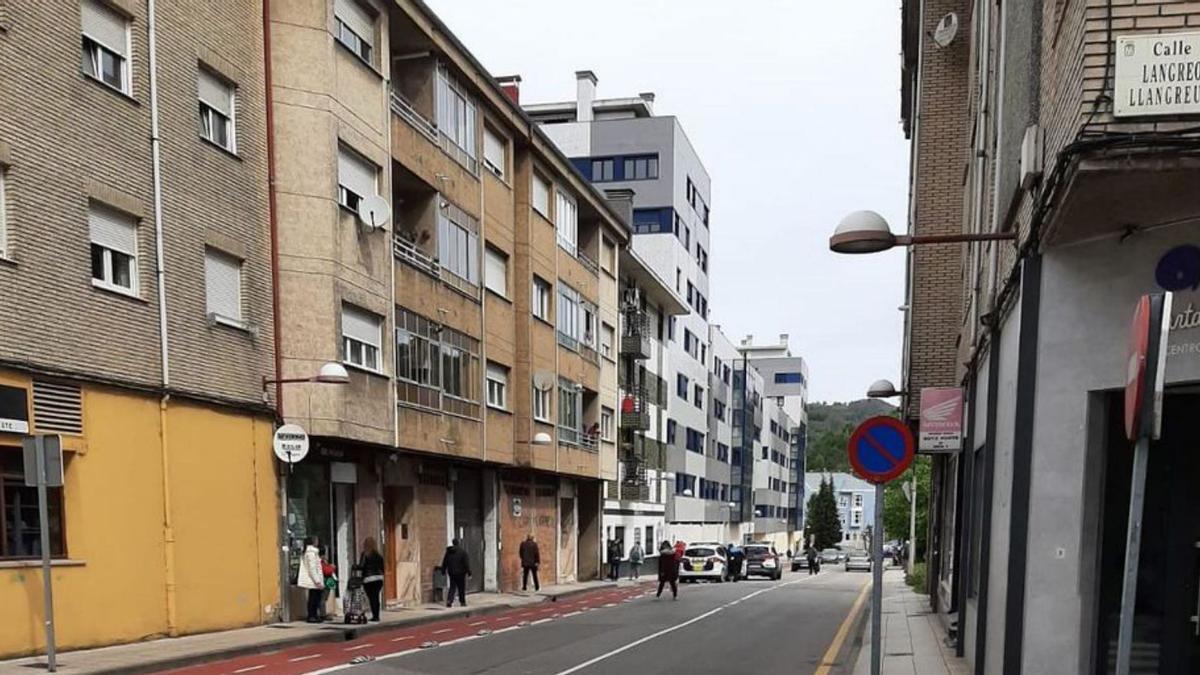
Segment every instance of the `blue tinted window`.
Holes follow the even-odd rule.
[[[774,375],[774,380],[775,384],[804,384],[804,380],[802,374],[798,372],[781,372]]]

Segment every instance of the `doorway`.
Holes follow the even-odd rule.
[[[467,552],[472,575],[467,579],[466,588],[467,592],[482,592],[484,584],[484,555],[485,549],[482,500],[482,482],[480,470],[457,468],[457,479],[453,487],[453,497],[454,537],[458,538],[463,549]]]
[[[406,606],[413,606],[420,603],[420,585],[418,551],[414,529],[414,488],[406,486],[401,487],[389,486],[384,491],[384,513],[386,540],[384,556],[387,563],[385,570],[385,597],[390,600],[397,601]]]
[[[1200,438],[1194,417],[1200,409],[1200,394],[1167,394],[1164,399],[1162,439],[1151,443],[1147,473],[1136,604],[1134,616],[1132,673],[1200,673],[1200,606],[1200,489]],[[1096,667],[1097,673],[1114,673],[1127,527],[1133,447],[1124,437],[1121,399],[1114,394],[1109,401],[1100,555],[1100,605],[1098,613]]]
[[[351,570],[356,561],[355,548],[355,486],[357,478],[357,468],[355,464],[344,462],[334,462],[330,464],[333,489],[332,520],[334,529],[332,547],[330,558],[337,570],[338,584],[338,599],[345,597]]]
[[[571,497],[561,497],[559,501],[560,533],[560,549],[563,553],[559,558],[559,568],[558,579],[560,583],[573,583],[576,579],[576,524],[575,499]]]

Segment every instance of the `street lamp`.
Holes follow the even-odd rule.
[[[893,234],[886,220],[879,214],[873,211],[864,210],[850,213],[840,221],[829,241],[830,248],[833,252],[848,254],[861,254],[885,251],[897,246],[906,246],[930,244],[1015,240],[1016,232],[939,235],[897,235]]]
[[[349,373],[343,365],[335,362],[328,362],[323,364],[316,375],[311,377],[270,379],[264,376],[262,382],[263,392],[267,390],[268,385],[275,384],[286,384],[310,382],[328,384],[349,384]]]
[[[906,395],[906,392],[896,390],[895,386],[891,381],[884,379],[880,379],[871,384],[867,391],[867,398],[889,398]]]

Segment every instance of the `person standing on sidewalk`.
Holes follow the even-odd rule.
[[[447,549],[442,562],[442,568],[449,581],[449,586],[447,594],[447,607],[453,606],[454,597],[457,592],[461,606],[466,607],[465,594],[465,588],[466,578],[471,576],[469,559],[466,551],[460,547],[459,539],[455,538]]]
[[[669,583],[672,593],[672,597],[677,600],[678,590],[679,563],[676,559],[672,547],[668,541],[663,541],[659,549],[658,568],[658,577],[659,583],[656,598],[660,598],[665,586]]]
[[[629,553],[630,573],[630,579],[635,580],[640,579],[640,569],[645,557],[644,551],[640,542],[635,542]]]
[[[736,583],[742,576],[742,569],[744,561],[744,551],[734,543],[731,542],[727,548],[729,559],[730,580]]]
[[[623,546],[619,540],[613,538],[609,545],[608,553],[610,568],[609,579],[616,582],[619,578],[620,563],[623,556]]]
[[[522,568],[522,590],[527,591],[529,578],[532,574],[535,592],[540,590],[540,585],[538,577],[538,568],[540,564],[540,553],[539,548],[532,533],[527,535],[526,540],[522,542],[519,548],[519,555]]]
[[[381,621],[381,594],[384,582],[384,557],[378,552],[376,542],[371,536],[363,541],[363,550],[359,564],[362,570],[363,578],[363,586],[368,598],[372,616],[372,621],[377,622]]]
[[[307,591],[307,611],[306,622],[311,623],[316,623],[320,621],[319,614],[319,608],[325,590],[319,546],[319,539],[315,535],[308,538],[305,549],[300,562],[297,579],[297,585]]]

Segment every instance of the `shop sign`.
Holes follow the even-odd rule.
[[[953,452],[961,449],[962,441],[963,394],[962,388],[922,388],[920,396],[919,450],[929,452]]]
[[[1114,89],[1114,117],[1200,114],[1200,32],[1158,34],[1126,35],[1117,38]]]
[[[24,388],[18,387],[0,386],[0,433],[29,434],[28,407],[28,391]]]
[[[1175,293],[1174,306],[1169,317],[1169,327],[1173,340],[1166,348],[1168,358],[1184,355],[1200,356],[1200,331],[1192,332],[1200,328],[1200,283],[1200,246],[1188,245],[1177,246],[1169,250],[1160,258],[1155,271],[1156,283],[1161,289]]]
[[[274,453],[279,460],[288,464],[293,464],[303,460],[307,456],[309,449],[309,438],[307,432],[300,426],[293,424],[285,424],[276,430],[273,441]]]

